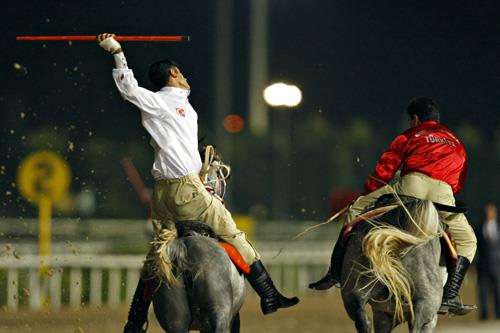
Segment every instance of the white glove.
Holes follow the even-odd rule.
[[[121,52],[121,47],[120,43],[116,41],[113,37],[116,36],[113,34],[105,33],[97,36],[97,42],[98,40],[100,46],[104,49],[112,54],[118,53]]]

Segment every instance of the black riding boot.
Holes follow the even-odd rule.
[[[280,294],[277,290],[272,280],[261,261],[258,261],[250,266],[250,273],[245,276],[253,288],[261,298],[261,308],[264,315],[275,312],[280,308],[287,308],[296,305],[299,301],[298,297],[287,298]]]
[[[443,314],[464,315],[477,308],[475,305],[471,305],[463,304],[459,301],[458,296],[459,290],[465,276],[467,270],[470,265],[469,259],[459,255],[456,265],[452,271],[448,273],[448,278],[446,283],[444,289],[442,304],[438,313]]]
[[[343,260],[345,253],[345,245],[341,241],[342,236],[344,232],[345,228],[342,228],[337,241],[335,245],[332,253],[331,262],[329,269],[325,276],[318,281],[314,283],[309,284],[309,289],[320,290],[326,290],[336,285],[340,285],[342,268],[343,264]]]
[[[137,287],[132,300],[131,307],[129,311],[127,323],[124,328],[124,333],[142,333],[146,332],[148,324],[147,318],[148,314],[148,310],[151,300],[149,299],[145,299],[144,294],[146,287],[146,283],[140,278]],[[142,327],[146,324],[145,328]]]

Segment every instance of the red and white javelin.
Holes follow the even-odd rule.
[[[97,36],[93,35],[71,35],[69,36],[49,35],[47,36],[16,36],[16,40],[21,41],[97,41]],[[113,38],[118,41],[124,41],[147,42],[186,42],[190,41],[190,36],[185,36],[181,35],[177,36],[128,36],[124,35],[122,36],[114,36]]]

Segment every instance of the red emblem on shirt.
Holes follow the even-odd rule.
[[[185,117],[185,110],[182,108],[176,108],[176,111],[180,116]]]

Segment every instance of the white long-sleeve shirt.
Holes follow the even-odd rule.
[[[141,112],[142,124],[151,136],[151,143],[155,152],[155,157],[151,173],[155,179],[171,179],[183,177],[191,173],[199,173],[202,163],[198,150],[198,135],[197,114],[188,101],[190,91],[173,87],[165,87],[155,93],[139,86],[132,70],[127,67],[125,56],[122,52],[114,55],[116,67],[113,71],[113,77],[119,91],[123,98],[137,106]]]

